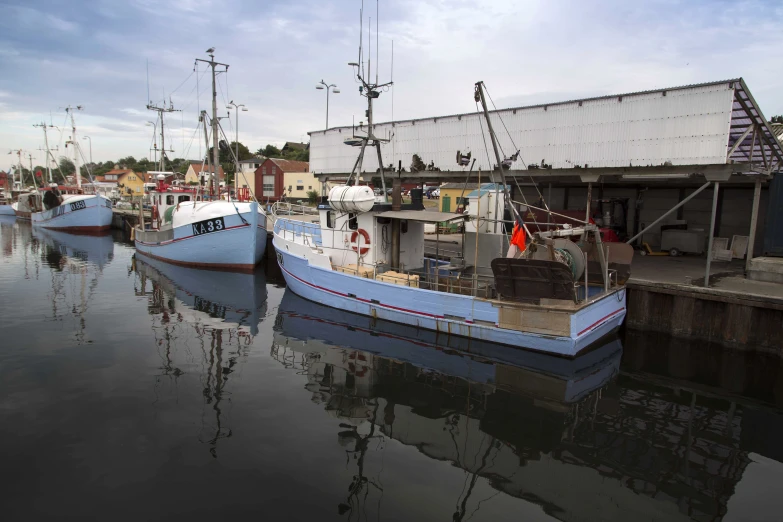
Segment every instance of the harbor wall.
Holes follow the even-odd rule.
[[[663,283],[639,282],[629,282],[626,324],[628,329],[665,333],[674,337],[712,342],[738,349],[783,356],[783,303],[780,299],[751,296],[714,289]]]

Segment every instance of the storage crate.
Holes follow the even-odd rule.
[[[350,264],[345,266],[335,266],[332,268],[336,271],[360,277],[372,279],[374,271],[373,268],[364,266],[358,266],[355,264]]]
[[[388,271],[376,276],[376,280],[388,283],[413,287],[418,288],[419,286],[419,276],[400,273],[393,271]]]

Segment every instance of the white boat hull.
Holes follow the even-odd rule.
[[[275,234],[273,241],[278,261],[288,287],[295,293],[312,301],[351,312],[436,331],[444,334],[471,338],[573,358],[603,337],[616,331],[623,322],[626,312],[625,288],[619,288],[575,311],[571,317],[570,336],[558,336],[498,327],[499,310],[490,300],[393,284],[355,276],[312,264],[308,260],[308,248]]]
[[[41,212],[32,212],[30,218],[34,226],[80,234],[98,234],[106,232],[110,229],[113,215],[111,201],[103,196],[93,195],[79,196],[68,198],[56,208]]]
[[[266,246],[265,216],[257,211],[257,204],[252,204],[251,211],[221,215],[224,222],[221,229],[198,235],[194,233],[194,223],[187,223],[163,231],[147,230],[142,232],[138,226],[135,232],[135,245],[138,252],[151,257],[172,263],[186,266],[235,270],[252,270],[262,257]]]

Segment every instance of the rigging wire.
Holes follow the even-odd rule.
[[[485,84],[484,89],[494,108],[496,113],[502,124],[517,154],[519,153],[519,149],[513,139],[512,135],[508,130],[503,119],[494,102]],[[534,180],[532,175],[528,172],[528,176],[533,184],[544,207],[548,211],[550,210],[547,202],[538,187],[538,185]],[[524,201],[527,202],[515,176],[512,176]],[[523,158],[519,157],[519,158],[527,171],[527,166],[525,163]],[[552,222],[550,213],[548,221]]]
[[[194,69],[189,76],[179,84],[179,86],[169,93],[169,97],[170,97],[180,89],[196,72]]]

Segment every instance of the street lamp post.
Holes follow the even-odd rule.
[[[326,89],[326,129],[328,129],[328,124],[329,102],[329,97],[330,91],[336,94],[341,92],[340,91],[335,84],[328,84],[322,80],[316,85],[316,89],[321,90]]]
[[[238,129],[239,125],[238,114],[240,106],[243,113],[248,111],[247,107],[243,104],[236,104],[232,99],[226,109],[230,109],[232,105],[235,109],[235,117],[236,121],[235,136],[235,165],[234,182],[235,188],[238,187],[238,177],[240,166],[239,168],[238,137]]]
[[[87,136],[84,136],[83,139],[85,139],[89,141],[90,160],[90,164],[93,165],[92,151],[91,144],[91,137]]]

